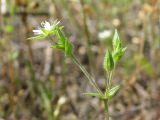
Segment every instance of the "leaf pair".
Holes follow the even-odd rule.
[[[119,37],[117,30],[115,30],[115,33],[113,39],[113,53],[112,54],[114,61],[115,62],[119,61],[124,54],[127,48],[127,47],[122,48],[122,43]]]
[[[55,29],[57,30],[56,34],[59,40],[59,41],[50,47],[54,48],[61,49],[64,51],[65,55],[70,56],[72,55],[73,51],[73,45],[72,44],[66,36],[65,38],[65,36],[61,29],[59,28]]]
[[[118,35],[118,33],[116,29],[115,31],[113,39],[113,43],[112,41],[113,45],[113,51],[111,52],[108,50],[105,55],[104,60],[103,66],[105,70],[110,72],[111,71],[112,71],[115,65],[115,63],[119,61],[124,54],[127,48],[127,47],[122,48],[122,43]]]
[[[83,94],[87,96],[98,97],[105,100],[108,99],[112,99],[116,94],[119,90],[120,89],[120,85],[117,85],[115,86],[108,90],[109,89],[106,90],[104,95],[102,95],[96,92],[89,92]]]
[[[117,85],[108,90],[106,88],[105,97],[109,99],[110,99],[114,97],[117,93],[119,90],[121,86],[119,85]]]

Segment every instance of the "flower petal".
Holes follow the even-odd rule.
[[[42,27],[43,27],[47,30],[49,30],[47,31],[51,30],[51,26],[49,22],[47,21],[45,21],[41,23]]]
[[[41,30],[32,30],[35,35],[39,35],[43,33],[42,32]]]

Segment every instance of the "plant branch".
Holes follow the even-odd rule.
[[[87,78],[94,88],[96,88],[97,92],[102,95],[103,95],[102,91],[100,89],[94,79],[87,71],[80,63],[77,58],[73,55],[71,57],[72,59],[75,63],[81,70]]]

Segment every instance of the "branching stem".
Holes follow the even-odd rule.
[[[91,84],[97,91],[99,94],[103,95],[102,91],[100,89],[94,79],[87,71],[81,64],[76,57],[72,54],[71,59],[72,57],[72,59],[75,63],[81,70],[87,78]]]

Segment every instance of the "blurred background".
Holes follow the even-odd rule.
[[[117,66],[114,73],[113,84],[121,83],[123,87],[110,104],[109,110],[113,120],[160,120],[160,0],[1,0],[0,7],[0,120],[104,120],[104,105],[97,98],[84,96],[83,93],[87,91],[95,91],[83,74],[74,63],[70,59],[65,57],[61,51],[50,49],[51,43],[47,40],[31,41],[26,39],[33,36],[32,30],[37,28],[43,20],[59,20],[64,27],[64,31],[66,35],[71,41],[75,45],[74,50],[76,55],[89,72],[93,75],[101,89],[105,91],[106,74],[102,66],[105,51],[112,48],[112,39],[115,29],[117,29],[124,46],[127,46],[128,48],[126,53]]]

